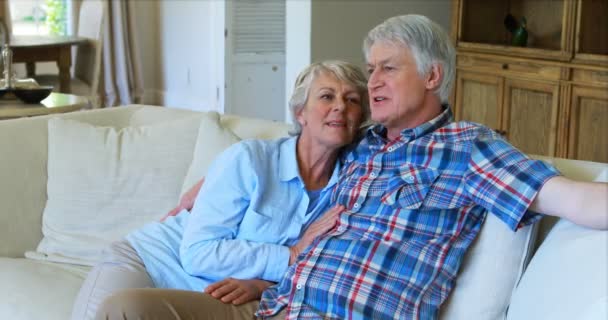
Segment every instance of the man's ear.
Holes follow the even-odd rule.
[[[443,69],[441,65],[437,63],[433,63],[426,79],[426,88],[430,90],[434,90],[438,88],[440,86],[442,78],[443,78]]]

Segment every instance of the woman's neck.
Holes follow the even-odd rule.
[[[302,139],[299,139],[297,145],[296,150],[299,171],[307,190],[317,190],[326,186],[333,172],[336,162],[338,154],[338,149],[329,150],[325,148],[312,148],[312,144]]]

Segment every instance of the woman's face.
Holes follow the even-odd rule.
[[[320,73],[311,84],[307,102],[300,112],[297,115],[297,120],[303,128],[299,139],[311,139],[312,143],[328,149],[336,149],[352,142],[361,123],[363,111],[361,104],[361,96],[354,86],[346,83],[342,82],[332,75],[325,73]]]

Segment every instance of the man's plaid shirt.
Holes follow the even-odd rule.
[[[334,200],[348,208],[332,231],[319,239],[288,270],[282,281],[264,292],[257,315],[263,317],[273,315],[287,307],[287,319],[306,318],[373,319],[431,319],[437,317],[438,308],[450,292],[465,252],[479,232],[487,211],[495,214],[512,229],[537,220],[539,215],[525,212],[544,182],[559,173],[540,161],[531,160],[491,130],[478,124],[463,122],[453,123],[451,110],[447,106],[443,113],[431,121],[412,129],[402,131],[400,138],[390,142],[385,140],[386,130],[381,125],[370,128],[361,142],[345,158]]]

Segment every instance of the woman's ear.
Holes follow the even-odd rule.
[[[300,108],[296,112],[296,119],[298,122],[302,127],[306,125],[307,123],[306,119],[305,118],[305,106],[304,106]]]
[[[437,63],[433,63],[426,79],[426,88],[430,90],[434,90],[438,88],[440,86],[442,78],[443,78],[443,69],[441,65]]]

